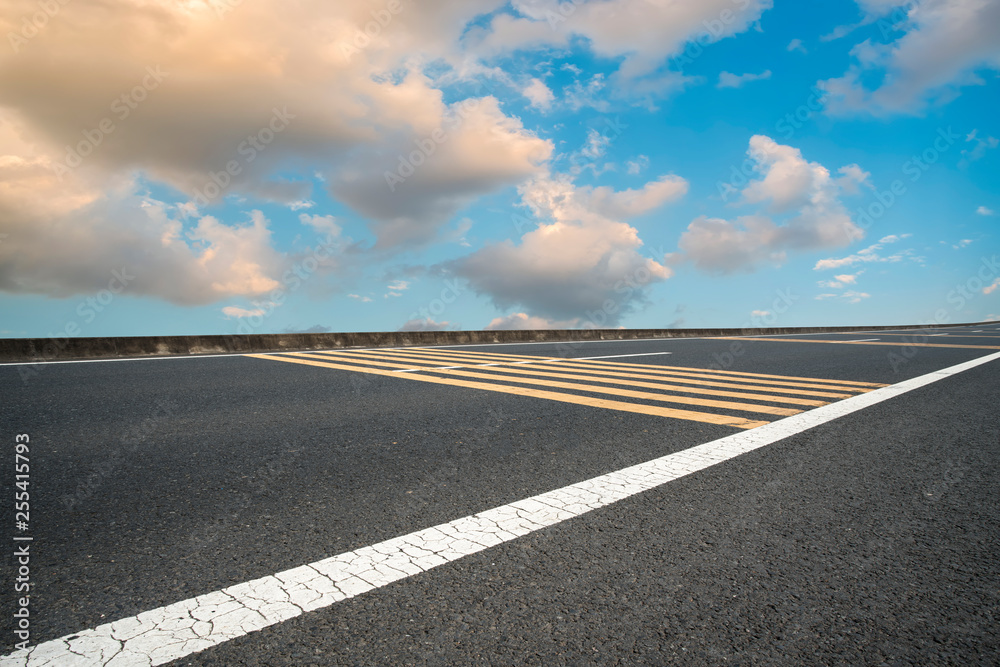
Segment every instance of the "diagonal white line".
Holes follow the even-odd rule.
[[[0,659],[0,666],[55,667],[59,665],[142,666],[160,665],[406,578],[608,505],[868,407],[1000,358],[998,352],[678,452],[575,484],[346,553],[150,611],[28,648]]]
[[[672,354],[672,352],[656,352],[649,353],[618,355],[578,358],[543,358],[513,362],[501,361],[477,364],[440,367],[426,367],[395,370],[390,372],[403,373],[408,373],[424,371],[451,370],[469,368],[478,368],[505,365],[515,365],[541,363],[550,363],[572,361],[602,359],[644,356],[667,355]]]

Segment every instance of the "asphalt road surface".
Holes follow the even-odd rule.
[[[1000,324],[926,331],[452,347],[62,363],[0,366],[4,462],[2,524],[7,548],[0,599],[3,665],[466,665],[786,665],[996,665],[1000,655]],[[16,516],[16,494],[29,490],[30,517]]]

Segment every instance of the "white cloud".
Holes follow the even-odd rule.
[[[872,297],[869,293],[853,291],[848,291],[841,294],[832,294],[828,293],[817,295],[814,299],[819,300],[842,299],[852,304],[858,303],[863,300]]]
[[[591,128],[588,132],[587,142],[580,151],[580,154],[591,159],[596,159],[604,156],[608,147],[611,142],[611,137],[598,131],[598,130]]]
[[[522,312],[495,318],[486,326],[485,330],[553,330],[574,328],[579,323],[579,319],[558,321],[536,316],[530,316]]]
[[[524,129],[519,119],[504,116],[495,97],[487,97],[454,104],[443,112],[445,120],[439,135],[436,127],[417,140],[408,134],[385,140],[386,146],[377,152],[371,152],[341,170],[332,188],[339,198],[370,219],[380,247],[392,247],[431,241],[456,212],[475,198],[542,172],[553,151],[553,144]],[[402,182],[394,181],[393,176],[403,178]]]
[[[402,280],[395,280],[387,285],[388,293],[384,294],[384,298],[397,297],[401,297],[403,292],[409,288],[409,282]]]
[[[829,170],[817,163],[805,161],[798,149],[780,144],[765,136],[756,135],[750,140],[748,153],[762,177],[749,183],[742,192],[743,203],[762,204],[771,215],[787,215],[785,224],[778,224],[769,215],[759,214],[741,216],[732,221],[702,216],[691,222],[679,241],[680,252],[672,257],[673,262],[691,261],[700,269],[717,273],[729,273],[754,270],[761,263],[782,264],[788,252],[843,246],[863,236],[863,232],[851,219],[838,197],[846,188],[844,179],[832,180]],[[860,178],[854,170],[843,172],[848,180]]]
[[[688,184],[686,180],[674,175],[667,175],[647,183],[640,189],[628,189],[621,191],[615,191],[606,186],[592,188],[588,186],[577,188],[572,194],[580,203],[609,218],[626,219],[645,214],[658,208],[664,204],[681,198],[688,192]]]
[[[259,317],[265,315],[266,311],[260,308],[249,310],[240,307],[232,306],[228,306],[223,308],[221,312],[226,315],[228,319],[235,319],[253,317]]]
[[[554,99],[554,94],[544,82],[537,78],[532,78],[531,81],[522,91],[523,96],[529,100],[531,106],[544,110],[549,110]]]
[[[575,37],[583,37],[593,53],[601,58],[624,58],[612,79],[616,90],[646,96],[660,96],[682,85],[685,78],[675,72],[663,72],[662,67],[669,58],[680,55],[689,41],[697,39],[700,47],[744,31],[758,20],[763,11],[771,7],[771,0],[744,0],[736,4],[731,0],[702,0],[698,2],[634,2],[630,0],[610,0],[566,3],[559,0],[514,0],[512,6],[520,15],[516,17],[504,12],[494,16],[488,28],[472,31],[466,41],[477,54],[488,59],[518,49],[546,46],[567,47]]]
[[[990,136],[985,139],[978,137],[978,129],[975,129],[966,136],[966,143],[974,142],[972,149],[963,149],[961,153],[963,157],[959,164],[962,167],[966,167],[972,162],[982,159],[988,150],[995,149],[1000,144],[1000,140]]]
[[[838,184],[845,193],[852,194],[857,194],[860,190],[860,185],[865,185],[872,189],[874,189],[870,181],[870,172],[866,172],[856,164],[851,164],[840,168],[837,172],[843,175],[837,180]]]
[[[630,175],[637,175],[647,167],[648,167],[650,162],[648,156],[640,155],[634,160],[630,160],[626,162],[627,172]]]
[[[457,325],[448,321],[438,322],[429,317],[422,319],[413,319],[406,322],[399,330],[404,332],[417,331],[438,331],[453,330],[457,329]]]
[[[906,33],[894,41],[883,44],[867,40],[855,46],[851,53],[855,60],[843,76],[820,82],[819,86],[828,92],[827,109],[829,113],[842,114],[862,112],[878,115],[921,112],[930,104],[945,102],[957,95],[960,87],[967,85],[981,85],[984,81],[975,74],[980,69],[1000,70],[1000,3],[989,0],[925,0],[911,4],[901,25],[893,25],[894,19],[883,15],[902,3],[879,0],[864,0],[861,5],[870,15],[866,22],[877,20],[882,33],[888,35],[900,28]],[[878,81],[873,87],[867,81]]]
[[[347,294],[348,298],[358,300],[364,303],[372,302],[371,298],[367,296],[363,296],[356,294]]]
[[[808,52],[801,39],[795,38],[788,43],[786,50],[790,52],[796,51],[800,52],[804,54],[808,53]]]
[[[1000,288],[1000,278],[997,278],[992,284],[983,288],[983,294],[987,295],[995,291]]]
[[[221,224],[192,201],[142,203],[147,182],[177,191],[193,201],[214,180],[223,182],[219,198],[276,201],[295,211],[312,207],[312,185],[318,181],[367,218],[382,248],[433,240],[452,214],[472,199],[542,173],[553,148],[504,114],[493,96],[481,96],[474,108],[444,103],[442,92],[422,68],[431,61],[462,67],[459,43],[471,19],[502,7],[502,0],[422,3],[418,10],[408,4],[363,49],[348,49],[372,17],[368,0],[282,2],[262,0],[218,16],[219,3],[120,0],[94,15],[91,7],[70,2],[45,29],[45,43],[0,53],[0,214],[9,227],[31,229],[0,249],[0,290],[67,296],[96,290],[115,266],[141,264],[145,275],[129,289],[180,303],[206,303],[271,287],[291,259],[273,250],[266,224],[244,228]],[[405,184],[390,192],[383,175],[440,129],[448,139]],[[115,126],[60,183],[53,170],[66,158],[66,146],[80,146],[83,129],[95,136],[102,117]],[[108,105],[145,81],[149,83],[136,110]],[[38,10],[35,0],[10,0],[3,16],[29,16]],[[0,25],[19,31],[7,18]]]
[[[727,88],[739,88],[748,83],[755,81],[771,79],[772,74],[771,70],[766,70],[758,74],[748,73],[737,75],[724,71],[720,73],[716,87],[720,89]]]
[[[992,216],[996,213],[991,209],[984,206],[979,206],[976,211],[977,214],[983,216]]]
[[[848,285],[856,284],[857,278],[862,272],[854,274],[843,274],[834,276],[834,280],[819,281],[819,286],[830,289],[841,289]]]
[[[752,310],[751,313],[751,318],[764,318],[772,316],[772,312],[767,310]]]
[[[883,238],[877,243],[860,250],[856,253],[842,258],[830,258],[819,260],[814,267],[814,270],[828,270],[868,263],[898,262],[907,257],[916,260],[922,259],[913,256],[912,250],[902,251],[889,256],[883,256],[878,253],[886,246],[910,237],[911,233],[901,235],[889,235]]]
[[[328,237],[335,237],[340,235],[341,229],[335,218],[329,215],[323,216],[318,215],[300,214],[299,219],[301,223],[313,228],[316,231]]]
[[[841,298],[847,299],[849,303],[857,303],[864,299],[870,298],[870,294],[863,292],[849,291],[842,294]]]
[[[130,177],[113,177],[83,169],[60,180],[51,169],[51,157],[31,153],[33,149],[0,128],[0,217],[8,236],[0,246],[0,289],[10,292],[48,295],[57,299],[105,290],[116,272],[134,276],[126,282],[125,292],[134,296],[150,296],[181,305],[202,305],[234,297],[256,297],[278,288],[289,260],[272,249],[269,222],[260,211],[251,212],[243,224],[227,224],[212,216],[185,219],[176,208],[140,193],[143,189]]]
[[[518,245],[510,241],[489,245],[466,257],[445,265],[460,276],[467,278],[478,293],[489,295],[502,310],[520,305],[527,315],[560,321],[579,320],[594,326],[616,325],[622,316],[643,304],[649,284],[667,279],[671,274],[667,267],[638,253],[642,243],[635,228],[615,217],[640,215],[682,195],[687,183],[678,177],[668,176],[646,184],[641,190],[612,191],[608,188],[577,187],[569,179],[546,176],[530,181],[519,189],[523,200],[539,221],[537,228],[523,235]]]
[[[968,239],[962,239],[952,246],[954,250],[955,249],[962,249],[972,244],[974,240]]]

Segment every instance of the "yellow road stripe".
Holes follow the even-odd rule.
[[[668,391],[737,398],[815,407],[826,405],[825,401],[777,395],[708,389],[656,382],[636,381],[634,377],[650,377],[619,373],[608,373],[600,371],[587,371],[588,374],[578,375],[546,371],[559,370],[561,365],[533,364],[529,366],[510,367],[504,366],[489,367],[488,372],[495,373],[522,374],[610,384],[619,384]],[[594,374],[609,375],[613,377],[598,377]],[[850,395],[837,395],[844,398]],[[654,377],[652,379],[662,379]]]
[[[577,375],[545,372],[551,370],[560,370],[560,365],[531,364],[516,367],[497,365],[483,369],[493,373],[512,373],[587,381],[609,384],[622,384],[678,392],[756,400],[814,407],[818,407],[828,404],[824,401],[801,398],[752,393],[725,391],[659,383],[648,383],[634,380],[635,377],[644,377],[656,380],[665,379],[654,376],[635,376],[631,374],[599,371],[591,371],[597,374],[623,377],[628,380],[618,380],[613,377],[605,378],[588,375]],[[338,356],[333,353],[292,353],[298,356],[321,359],[328,359],[367,366],[380,366],[418,372],[422,371],[448,373],[449,371],[433,367],[417,367],[385,361],[377,361],[344,354]],[[845,399],[850,395],[829,395]],[[584,374],[585,370],[566,369]]]
[[[694,378],[700,380],[723,380],[729,382],[741,382],[750,383],[746,386],[757,385],[769,385],[765,387],[754,387],[762,390],[791,393],[777,387],[797,389],[818,389],[827,391],[864,393],[871,390],[867,388],[789,381],[767,380],[755,378],[747,378],[723,376],[704,372],[697,373],[684,370],[675,370],[671,367],[654,367],[644,366],[637,368],[628,364],[607,365],[592,361],[586,361],[576,362],[568,361],[557,363],[561,367],[565,367],[569,370],[579,368],[585,368],[589,371],[595,367],[612,369],[622,372],[627,371],[658,375],[676,382],[695,382],[686,378]],[[743,385],[726,385],[738,387]]]
[[[870,332],[871,335],[884,336],[900,336],[923,337],[927,338],[934,337],[942,337],[942,333],[931,334],[911,333],[894,333]],[[948,332],[944,336],[959,338],[975,338],[1000,339],[1000,336],[988,336],[964,334],[960,333]]]
[[[439,361],[421,358],[417,359],[412,359],[399,355],[390,355],[368,354],[361,356],[354,353],[355,352],[348,353],[328,351],[321,351],[312,353],[293,353],[299,355],[321,355],[333,358],[353,359],[361,361],[369,359],[380,359],[401,362],[409,362],[406,368],[415,370],[460,365],[452,361]],[[424,364],[422,367],[415,364]]]
[[[748,378],[755,381],[765,382],[764,378],[776,379],[785,381],[832,384],[845,389],[849,386],[880,388],[887,385],[883,384],[807,377],[757,374],[677,366],[612,362],[601,360],[588,360],[587,363],[593,363],[605,366],[611,366],[627,368],[633,368],[638,367],[651,370],[659,370],[673,373],[682,372],[716,375],[735,375]],[[725,377],[718,379],[739,380],[741,377]],[[783,382],[787,384],[792,384],[792,382]],[[852,387],[851,391],[858,391]]]
[[[377,350],[366,350],[361,352],[367,357],[390,358],[419,361],[430,360],[450,362],[446,365],[481,365],[495,363],[519,363],[527,361],[547,359],[545,357],[518,357],[512,356],[506,359],[490,357],[486,358],[480,358],[473,356],[463,356],[433,353],[402,352],[389,355],[383,355]]]
[[[459,352],[449,352],[433,350],[408,350],[391,350],[394,356],[427,357],[433,357],[441,359],[452,359],[456,361],[467,361],[482,364],[486,364],[496,361],[530,361],[534,359],[545,359],[549,357],[536,357],[519,354],[492,354],[488,356],[484,354]],[[357,350],[365,354],[376,354],[384,350]]]
[[[764,413],[785,416],[799,414],[801,410],[749,403],[722,401],[646,392],[641,392],[625,389],[618,389],[606,386],[615,381],[598,378],[579,377],[553,373],[523,373],[551,377],[560,377],[578,380],[590,380],[605,385],[599,386],[520,377],[513,378],[485,373],[452,369],[434,369],[428,368],[427,371],[441,374],[497,381],[504,381],[605,394],[657,401]],[[629,385],[685,391],[685,387],[675,387],[650,383],[630,383]],[[510,373],[518,373],[522,370],[506,367],[494,367],[489,370]],[[296,354],[296,356],[312,358],[327,358],[308,354]],[[761,396],[761,400],[782,400],[778,397]],[[371,362],[377,365],[386,366],[399,366],[391,363]],[[814,402],[822,406],[826,403]],[[748,397],[753,395],[742,395]]]
[[[703,386],[755,391],[827,398],[847,398],[855,395],[843,391],[864,392],[868,390],[819,385],[818,387],[828,391],[818,391],[785,386],[762,386],[758,384],[737,384],[730,382],[720,382],[698,379],[703,376],[688,373],[658,374],[645,369],[641,372],[628,372],[624,369],[604,370],[580,364],[557,363],[532,364],[532,368],[559,369],[569,372],[586,373],[665,381]],[[727,380],[731,378],[720,378]]]
[[[637,404],[512,386],[467,381],[449,378],[442,378],[425,375],[407,374],[319,361],[289,356],[285,357],[265,354],[252,354],[247,356],[256,358],[351,371],[438,384],[478,389],[522,396],[540,398],[562,402],[649,415],[730,426],[745,429],[749,429],[764,425],[770,422],[716,414]]]
[[[735,340],[773,342],[791,342],[837,344],[880,346],[907,347],[947,348],[956,349],[973,349],[1000,350],[1000,346],[968,345],[935,344],[923,343],[890,342],[874,341],[860,342],[810,339],[796,339],[750,338],[744,337],[742,338],[718,338],[725,340]]]
[[[663,378],[676,382],[688,382],[685,377],[723,380],[737,382],[755,382],[759,384],[845,392],[866,392],[867,388],[826,384],[805,383],[788,380],[780,381],[751,378],[730,377],[696,369],[690,369],[679,367],[621,363],[606,363],[596,360],[577,360],[552,357],[529,357],[529,359],[539,362],[531,365],[551,368],[557,365],[563,367],[568,371],[581,372],[578,368],[586,368],[589,372],[595,365],[616,369],[645,372],[650,372],[669,377]],[[401,355],[392,355],[392,358],[403,358],[421,360],[452,358],[432,353],[417,355],[408,352]],[[504,360],[501,355],[488,363],[502,364]],[[391,358],[384,356],[370,353],[365,356],[375,358]],[[770,387],[749,387],[769,391]],[[520,362],[506,361],[510,364],[527,365]],[[804,380],[811,378],[793,378]]]
[[[525,360],[535,359],[540,357],[529,355],[499,354],[493,353],[467,352],[458,352],[449,350],[421,348],[406,348],[402,349],[382,350],[373,349],[358,350],[358,352],[368,353],[375,352],[391,352],[399,354],[411,354],[415,355],[424,354],[432,354],[436,356],[458,357],[491,359],[500,358],[504,359]]]
[[[531,369],[566,371],[581,374],[587,373],[606,376],[663,381],[668,380],[686,385],[691,384],[695,385],[754,391],[840,399],[849,397],[853,394],[814,391],[770,386],[759,386],[748,384],[735,384],[677,377],[669,377],[639,373],[628,373],[620,371],[605,371],[589,367],[583,362],[580,369],[566,363],[540,363],[531,365]],[[396,364],[385,361],[368,361],[368,357],[346,354],[324,353],[323,357],[315,358],[332,358],[336,356],[340,360],[365,366],[374,365],[413,371],[428,370],[437,370],[431,367],[416,367],[411,364]],[[677,390],[691,393],[704,393],[685,386],[678,386]],[[491,370],[497,370],[504,366],[493,366]],[[300,356],[311,356],[306,353],[295,353]],[[836,389],[836,387],[824,387],[824,389]],[[853,389],[850,391],[862,391]]]
[[[758,378],[767,378],[783,380],[804,381],[816,383],[827,383],[841,385],[854,385],[866,387],[881,388],[889,385],[879,383],[807,377],[776,375],[690,367],[668,366],[656,364],[649,364],[618,362],[597,359],[589,360],[576,360],[572,358],[561,357],[541,356],[508,355],[492,353],[473,353],[478,356],[488,356],[496,358],[515,357],[521,359],[543,359],[565,361],[585,361],[605,365],[632,368],[644,368],[669,370],[674,369],[681,371],[709,373],[720,375],[731,375]],[[436,354],[436,351],[424,348],[416,349]],[[728,340],[736,340],[740,338],[724,338]],[[411,352],[408,348],[406,352]]]

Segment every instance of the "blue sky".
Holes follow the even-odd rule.
[[[0,337],[91,336],[511,328],[627,328],[864,325],[1000,319],[1000,193],[1000,121],[1000,2],[983,0],[848,0],[815,4],[750,0],[656,3],[641,0],[413,2],[353,0],[341,3],[123,2],[98,16],[82,1],[62,7],[31,30],[35,4],[23,1],[4,21],[8,44],[0,60]]]

